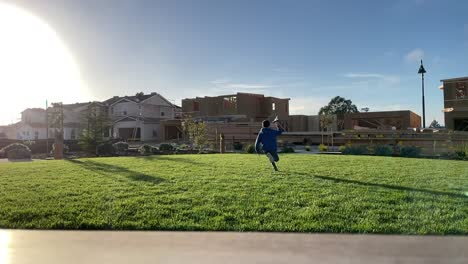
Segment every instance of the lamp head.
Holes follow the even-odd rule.
[[[419,69],[418,74],[422,74],[426,73],[426,71],[423,65],[423,61],[421,59],[421,64]]]

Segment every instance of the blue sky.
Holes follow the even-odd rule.
[[[468,68],[465,64],[468,57],[468,1],[442,0],[347,1],[319,0],[292,1],[242,0],[225,0],[109,1],[82,0],[78,1],[41,0],[37,1],[18,0],[13,3],[38,16],[55,30],[74,56],[80,68],[82,77],[91,93],[89,100],[100,100],[116,95],[130,95],[140,91],[147,92],[156,91],[179,105],[182,98],[198,96],[227,94],[237,92],[251,92],[291,98],[291,113],[316,114],[320,106],[326,104],[331,97],[338,95],[351,99],[359,107],[369,107],[371,111],[405,109],[421,114],[421,81],[418,75],[419,59],[423,58],[427,70],[426,81],[426,113],[428,124],[434,117],[443,123],[443,99],[439,79],[468,76]]]

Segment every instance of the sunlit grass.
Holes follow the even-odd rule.
[[[16,163],[0,164],[0,227],[9,228],[166,230],[207,230],[373,233],[436,234],[468,234],[468,163],[456,161],[353,156],[297,155],[282,155],[279,163],[280,173],[274,173],[264,156],[231,154],[227,155],[190,155],[83,159],[68,161],[37,161],[30,163]]]

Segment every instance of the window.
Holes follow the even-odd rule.
[[[75,129],[73,129],[71,131],[71,135],[70,137],[73,141],[76,137]]]
[[[34,132],[34,136],[36,140],[39,139],[39,133],[40,132],[36,131]]]
[[[193,102],[193,111],[199,111],[199,102]]]
[[[231,109],[235,109],[237,106],[237,98],[234,96],[230,96],[232,97],[225,97],[224,100],[224,108]]]
[[[273,111],[276,110],[276,105],[273,101],[272,105],[272,109]]]
[[[161,116],[165,116],[165,112],[161,112]]]
[[[127,115],[127,111],[123,111],[123,115],[126,116]]]
[[[465,83],[461,82],[459,83],[457,83],[456,92],[456,99],[463,99],[467,98],[467,94],[466,90]]]

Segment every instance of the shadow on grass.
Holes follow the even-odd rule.
[[[449,196],[455,198],[461,198],[468,199],[468,197],[462,194],[458,194],[449,192],[436,191],[423,189],[414,188],[399,186],[385,184],[373,183],[365,182],[354,180],[344,179],[325,176],[313,176],[316,178],[342,183],[356,184],[366,186],[379,187],[396,190],[403,191],[408,191],[425,193],[435,195],[440,195]]]
[[[134,157],[138,159],[143,159],[147,161],[156,161],[160,160],[167,161],[179,162],[191,164],[202,164],[191,159],[180,157],[176,157],[175,153],[174,155],[154,155],[148,156]]]
[[[154,184],[158,184],[166,180],[157,176],[153,176],[138,172],[133,171],[121,166],[114,165],[87,160],[83,161],[75,159],[71,159],[66,161],[79,165],[88,170],[96,172],[103,172],[115,175],[115,174],[122,175],[133,181],[139,181],[146,182]]]

